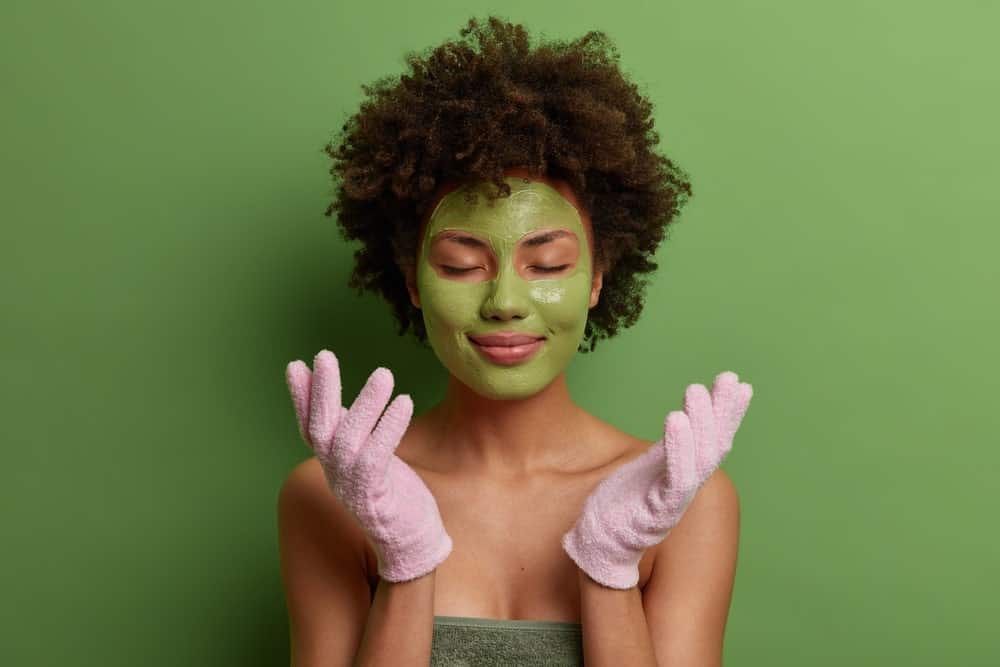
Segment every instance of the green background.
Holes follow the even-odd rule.
[[[354,396],[375,366],[388,365],[422,412],[442,395],[445,374],[431,352],[396,334],[386,305],[345,288],[353,251],[323,214],[332,192],[322,147],[361,99],[360,84],[403,69],[403,53],[452,38],[470,15],[502,14],[541,35],[564,38],[603,28],[620,46],[623,67],[654,101],[664,150],[690,173],[696,193],[658,255],[661,267],[648,288],[646,312],[636,326],[574,361],[569,378],[577,402],[622,429],[653,441],[688,385],[734,369],[756,394],[725,466],[740,491],[743,521],[738,573],[724,650],[730,665],[996,665],[1000,651],[987,637],[997,619],[999,540],[996,534],[998,277],[1000,8],[993,2],[853,1],[505,3],[169,2],[18,2],[0,9],[2,71],[0,281],[2,584],[0,662],[6,665],[276,665],[288,661],[288,629],[277,559],[275,496],[287,473],[310,453],[298,436],[284,380],[284,365],[329,347],[341,357],[346,395]]]

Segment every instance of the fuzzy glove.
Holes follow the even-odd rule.
[[[331,351],[323,350],[314,359],[314,374],[301,360],[288,363],[286,378],[297,416],[300,434],[310,446],[323,467],[329,487],[352,513],[367,535],[377,555],[379,575],[388,582],[410,581],[431,572],[446,559],[452,550],[452,541],[445,529],[434,497],[423,481],[395,452],[409,424],[413,411],[412,399],[405,394],[396,397],[386,409],[394,384],[392,373],[383,367],[375,369],[349,410],[341,407],[341,384],[338,361]]]
[[[562,544],[567,554],[590,578],[607,587],[626,590],[637,585],[639,576],[638,565],[645,550],[661,541],[678,522],[698,490],[721,463],[732,447],[732,441],[752,397],[752,385],[739,382],[736,373],[726,371],[717,376],[710,396],[706,388],[699,384],[689,385],[685,394],[684,411],[672,411],[665,420],[664,437],[642,455],[620,467],[598,485],[585,502],[582,514],[573,528],[563,536]]]

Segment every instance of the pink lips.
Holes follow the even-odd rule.
[[[492,361],[501,365],[512,365],[528,360],[543,344],[545,339],[539,336],[509,332],[503,333],[469,337],[478,351]]]

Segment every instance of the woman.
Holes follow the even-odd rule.
[[[733,373],[720,373],[710,394],[703,385],[689,385],[682,410],[667,415],[664,438],[651,446],[584,412],[569,396],[564,372],[574,354],[634,323],[642,307],[642,275],[657,268],[651,257],[691,188],[681,171],[656,152],[650,105],[619,72],[615,51],[602,33],[531,47],[524,29],[492,18],[484,26],[472,19],[459,39],[409,61],[411,74],[368,87],[369,99],[345,127],[341,144],[327,146],[342,186],[328,213],[335,212],[347,238],[362,241],[351,285],[378,292],[390,302],[401,327],[429,343],[450,374],[446,396],[437,406],[416,418],[408,395],[391,398],[393,377],[379,367],[347,408],[341,402],[338,359],[324,349],[309,368],[299,360],[288,365],[287,378],[302,436],[317,454],[290,474],[279,502],[282,566],[291,621],[294,664],[582,664],[594,665],[719,664],[737,550],[738,506],[733,485],[719,468],[752,395]]]

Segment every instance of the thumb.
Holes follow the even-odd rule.
[[[296,416],[300,436],[308,445],[313,446],[308,436],[308,419],[311,388],[311,373],[307,366],[300,360],[296,360],[287,365],[285,374],[286,382],[292,401]]]

